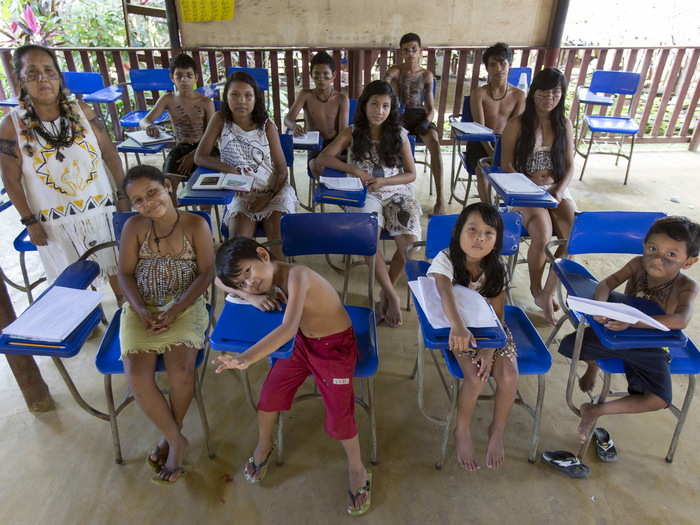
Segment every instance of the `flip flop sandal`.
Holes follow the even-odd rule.
[[[174,469],[172,472],[171,470],[167,480],[161,477],[162,469],[160,470],[158,474],[157,474],[151,478],[151,482],[155,483],[155,484],[167,486],[172,485],[179,481],[180,479],[185,478],[186,472],[182,467]],[[179,473],[178,477],[173,480],[169,479],[171,475]]]
[[[365,485],[357,490],[355,493],[348,491],[351,501],[351,505],[346,508],[348,514],[355,517],[360,516],[368,512],[370,508],[371,504],[372,476],[373,476],[372,472],[368,472],[368,478]],[[359,508],[354,508],[356,500],[366,494],[367,496],[365,503]]]
[[[261,482],[264,478],[266,474],[270,457],[275,447],[272,447],[268,453],[264,461],[257,465],[256,464],[253,456],[250,457],[244,468],[244,477],[248,482],[253,484]],[[252,467],[252,472],[249,473],[248,467]]]
[[[146,457],[146,463],[155,471],[153,472],[159,473],[162,468],[164,463],[164,459],[160,451],[161,450],[159,447],[155,447],[153,451],[149,453]],[[159,458],[156,460],[153,459],[153,455]]]
[[[603,427],[598,427],[594,430],[593,437],[596,448],[596,452],[599,459],[604,462],[615,462],[619,459],[614,442],[607,431]]]
[[[543,452],[542,457],[543,461],[568,476],[575,479],[584,479],[588,477],[590,473],[590,468],[584,464],[573,454],[567,451],[558,450],[556,451],[547,451]]]

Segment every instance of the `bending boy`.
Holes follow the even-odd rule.
[[[444,204],[442,184],[442,162],[437,127],[432,121],[435,115],[433,88],[434,77],[432,73],[420,65],[422,54],[421,41],[419,36],[414,33],[407,33],[400,39],[400,49],[404,62],[393,66],[387,71],[386,79],[392,86],[404,108],[402,125],[412,134],[421,138],[430,152],[431,170],[436,186],[436,202],[433,213],[438,214],[444,213]]]
[[[258,407],[259,438],[254,452],[244,468],[244,476],[251,484],[263,480],[273,448],[272,436],[279,411],[289,410],[297,390],[309,375],[313,375],[319,392],[323,399],[326,413],[325,430],[331,437],[340,441],[345,451],[348,463],[351,504],[346,508],[350,515],[364,514],[370,507],[372,475],[363,466],[354,411],[353,377],[358,354],[357,343],[350,319],[332,285],[317,273],[305,266],[288,264],[274,260],[269,251],[253,240],[241,236],[225,242],[219,249],[216,258],[216,274],[223,285],[253,295],[267,294],[275,287],[280,288],[288,299],[286,311],[281,325],[239,356],[227,355],[216,357],[217,373],[227,369],[244,369],[267,356],[295,337],[293,353],[290,358],[277,360],[271,369],[262,387]]]
[[[502,134],[508,120],[521,114],[525,106],[525,93],[520,89],[508,84],[508,75],[513,58],[513,52],[506,43],[497,43],[486,50],[483,55],[483,59],[488,75],[486,84],[477,88],[470,96],[470,105],[473,121],[490,128],[498,135]],[[478,164],[480,159],[486,157],[492,157],[494,153],[494,145],[490,142],[467,142],[467,168],[470,173],[476,173],[478,194],[481,202],[489,202],[489,191],[488,184]]]
[[[285,117],[284,122],[288,129],[292,129],[295,136],[299,136],[309,131],[318,131],[323,140],[321,149],[309,152],[309,167],[314,177],[319,177],[324,168],[314,161],[323,148],[333,140],[341,130],[348,126],[349,118],[349,101],[346,95],[335,90],[333,84],[336,74],[335,63],[328,53],[321,51],[314,55],[311,61],[311,74],[314,84],[314,89],[302,89]],[[303,108],[304,114],[305,126],[297,125],[296,118]]]

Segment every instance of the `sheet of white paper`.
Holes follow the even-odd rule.
[[[490,304],[478,292],[456,284],[453,289],[459,314],[465,322],[465,326],[473,328],[499,326],[500,322]],[[408,282],[410,288],[432,327],[438,329],[451,327],[449,321],[443,310],[441,300],[434,279],[427,277],[420,277],[415,281]]]
[[[596,316],[600,316],[627,323],[633,324],[640,322],[662,331],[669,331],[669,328],[637,309],[629,305],[621,303],[614,303],[573,296],[567,297],[567,303],[572,310],[583,313]]]
[[[227,173],[221,182],[221,187],[230,190],[248,192],[251,190],[254,178],[252,176],[243,174]]]
[[[87,317],[99,304],[103,293],[94,291],[54,286],[43,296],[22,313],[19,318],[5,328],[2,333],[16,338],[52,342],[60,342],[66,339]]]
[[[355,177],[328,177],[320,176],[320,182],[330,189],[348,191],[357,191],[362,190],[363,186],[359,178]]]
[[[293,143],[297,145],[316,145],[320,143],[320,131],[307,131],[304,135],[298,136],[294,136]]]
[[[546,192],[525,175],[520,173],[493,173],[489,175],[493,182],[501,188],[507,193],[512,194],[524,194],[541,195]]]
[[[492,134],[493,130],[485,126],[478,123],[472,122],[455,122],[451,124],[453,128],[464,134]]]
[[[159,137],[150,137],[144,129],[139,131],[131,132],[127,132],[124,134],[141,145],[151,145],[165,142],[169,142],[174,141],[174,137],[170,134],[161,130]]]

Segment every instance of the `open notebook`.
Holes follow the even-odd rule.
[[[161,130],[159,137],[153,137],[149,136],[145,130],[141,130],[133,132],[126,132],[125,135],[133,140],[142,146],[145,146],[163,143],[172,142],[174,141],[174,136],[166,132]]]
[[[509,194],[528,195],[541,195],[546,193],[546,190],[535,184],[532,180],[522,173],[491,173],[490,177],[494,183],[500,187],[505,192]]]
[[[493,309],[486,299],[477,292],[461,285],[454,285],[453,290],[458,311],[466,327],[475,328],[497,327],[501,324]],[[416,280],[408,283],[408,284],[416,300],[425,314],[431,326],[435,329],[450,328],[450,323],[444,312],[441,299],[434,279],[429,277],[420,277]]]
[[[223,189],[243,192],[247,192],[251,191],[254,178],[251,175],[231,173],[207,173],[199,176],[196,182],[192,185],[192,189],[197,190],[219,190]]]
[[[344,177],[332,177],[320,176],[320,182],[329,189],[345,191],[359,191],[363,189],[363,185],[359,178],[350,176]]]
[[[305,145],[312,146],[320,144],[320,131],[307,131],[304,135],[298,136],[294,136],[293,141],[294,145]]]
[[[493,130],[485,126],[475,122],[454,122],[450,125],[458,131],[465,134],[483,135],[484,134],[493,134]]]
[[[101,292],[63,287],[59,286],[53,286],[26,310],[12,323],[2,330],[3,334],[19,339],[25,339],[58,343],[64,341],[89,315],[100,303],[102,296]]]

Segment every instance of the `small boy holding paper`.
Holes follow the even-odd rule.
[[[627,283],[624,291],[625,295],[643,298],[658,303],[666,313],[653,318],[671,329],[684,329],[692,318],[693,307],[698,291],[698,284],[691,278],[681,273],[697,262],[700,248],[700,225],[684,217],[670,216],[657,220],[646,234],[643,255],[635,257],[619,270],[599,283],[596,289],[594,300],[607,301],[610,293],[623,283]],[[672,390],[668,363],[670,359],[667,348],[610,350],[602,345],[591,329],[587,328],[584,335],[580,358],[587,362],[588,368],[578,383],[583,392],[593,390],[598,367],[594,360],[615,357],[623,359],[629,395],[625,397],[597,404],[584,403],[581,407],[581,419],[578,429],[580,440],[584,441],[598,417],[611,414],[638,413],[658,410],[670,406]],[[594,436],[599,457],[605,461],[615,461],[617,457],[608,434],[604,429],[596,429]],[[632,325],[602,317],[595,317],[596,321],[613,331],[625,330]],[[572,357],[576,334],[572,333],[561,341],[559,352],[568,357]],[[643,324],[637,323],[636,328],[650,328]]]

